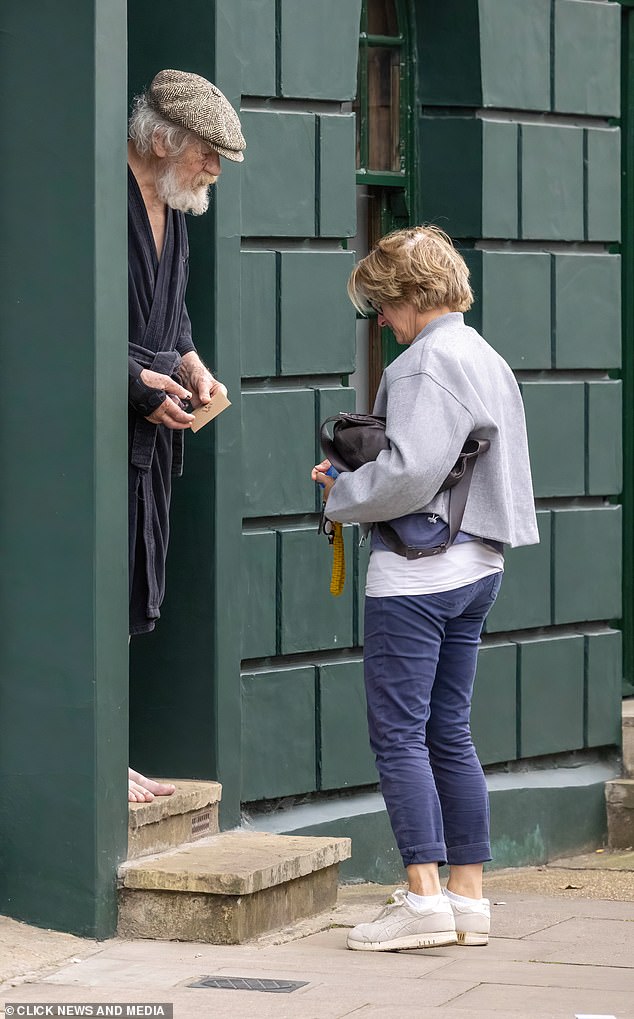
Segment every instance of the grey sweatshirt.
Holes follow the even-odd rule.
[[[372,413],[386,417],[386,433],[392,447],[380,453],[377,460],[338,477],[328,499],[327,516],[335,521],[368,523],[396,518],[415,512],[435,513],[447,521],[448,493],[435,494],[457,459],[468,436],[490,439],[490,449],[476,461],[461,530],[513,546],[529,545],[539,542],[534,505],[523,404],[515,378],[503,358],[472,328],[465,326],[462,313],[450,313],[431,321],[402,354],[384,370]]]

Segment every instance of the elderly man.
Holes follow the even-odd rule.
[[[194,419],[188,410],[207,403],[218,388],[226,391],[205,366],[195,351],[185,299],[188,270],[188,241],[184,213],[203,214],[209,206],[210,188],[221,173],[221,156],[240,163],[245,145],[237,114],[219,89],[201,76],[176,70],[163,70],[156,75],[146,93],[136,98],[129,126],[128,156],[129,260],[129,574],[130,578],[129,635],[153,631],[164,595],[171,479],[182,471],[183,433]],[[141,802],[174,792],[174,785],[160,784],[129,770],[129,802]]]

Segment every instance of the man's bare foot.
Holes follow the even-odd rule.
[[[152,780],[129,768],[128,773],[129,781],[128,802],[151,802],[157,796],[165,796],[172,795],[176,788],[173,784],[161,783]]]

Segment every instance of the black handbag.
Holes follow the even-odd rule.
[[[376,459],[381,451],[388,449],[390,445],[385,433],[385,418],[373,415],[342,412],[325,420],[320,428],[320,442],[323,451],[338,472],[354,471],[364,464]],[[437,495],[449,489],[449,532],[447,540],[440,545],[427,548],[405,545],[391,525],[385,522],[374,523],[381,538],[390,550],[408,559],[416,559],[444,553],[453,543],[460,529],[466,505],[470,483],[477,457],[489,449],[490,440],[468,437],[456,462],[438,490]],[[327,428],[332,422],[332,438]]]
[[[326,419],[320,427],[320,443],[324,453],[338,472],[351,472],[368,462],[375,460],[381,451],[389,448],[389,442],[385,434],[386,418],[368,414],[342,413]],[[329,423],[333,423],[331,439],[328,433]]]

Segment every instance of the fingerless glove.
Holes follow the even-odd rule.
[[[145,384],[140,377],[141,368],[136,362],[132,362],[134,366],[130,365],[129,376],[129,402],[133,409],[143,417],[148,417],[166,400],[166,392],[152,387]]]

